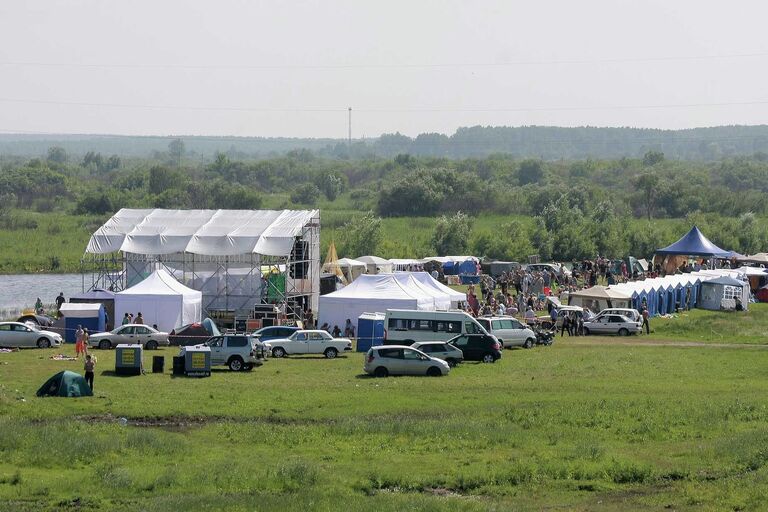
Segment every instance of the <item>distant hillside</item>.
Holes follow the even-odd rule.
[[[96,135],[52,135],[0,134],[0,156],[44,156],[50,146],[62,146],[69,154],[78,156],[93,151],[108,155],[116,154],[122,157],[150,157],[167,152],[169,142],[177,138],[183,139],[186,157],[212,158],[217,151],[241,158],[265,158],[304,148],[322,155],[342,158],[376,156],[389,157],[406,153],[415,155],[454,158],[482,157],[495,153],[506,153],[519,157],[539,157],[548,160],[569,159],[639,157],[649,150],[662,150],[669,159],[696,160],[715,160],[725,156],[749,155],[768,152],[768,125],[753,126],[727,126],[681,130],[581,127],[573,128],[536,126],[518,127],[461,127],[451,136],[425,133],[413,138],[399,134],[386,134],[374,139],[354,140],[351,151],[345,139],[319,139],[193,136],[172,137],[151,137]]]

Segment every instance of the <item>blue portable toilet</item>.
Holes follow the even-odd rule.
[[[78,325],[88,329],[89,333],[103,332],[106,327],[106,317],[103,304],[97,303],[63,303],[60,312],[64,317],[65,325],[65,331],[64,338],[67,343],[75,343],[75,335]]]
[[[384,327],[385,315],[382,313],[364,313],[358,317],[357,336],[357,352],[366,352],[372,347],[382,345],[384,341]]]

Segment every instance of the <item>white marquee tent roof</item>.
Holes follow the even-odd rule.
[[[301,234],[303,227],[320,214],[318,210],[177,210],[155,209],[121,209],[91,236],[86,253],[104,254],[119,251],[140,254],[170,254],[184,252],[212,256],[229,256],[253,253],[275,256],[287,256],[291,253],[296,237]]]

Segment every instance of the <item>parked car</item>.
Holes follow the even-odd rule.
[[[596,319],[584,323],[584,335],[597,334],[613,334],[623,336],[640,333],[641,327],[641,323],[635,322],[624,316],[616,314],[608,314]]]
[[[93,334],[89,336],[89,346],[101,349],[108,349],[116,347],[119,344],[139,344],[144,345],[144,348],[149,350],[156,349],[160,346],[169,346],[169,334],[165,332],[161,332],[149,326],[142,324],[126,324],[108,332]]]
[[[463,361],[463,354],[461,350],[454,346],[446,342],[415,342],[410,346],[417,349],[432,357],[446,361],[452,367]]]
[[[63,341],[62,336],[60,334],[44,330],[19,322],[0,322],[0,346],[5,347],[29,347],[48,348],[54,346],[59,346]]]
[[[172,330],[168,337],[170,345],[179,346],[197,345],[203,343],[209,338],[211,337],[211,333],[200,323],[192,323]]]
[[[17,322],[27,324],[31,323],[37,326],[42,327],[50,327],[54,325],[54,319],[51,317],[46,315],[32,314],[26,314],[28,315],[23,315],[17,319]]]
[[[273,339],[269,341],[272,348],[272,355],[277,358],[283,357],[287,355],[304,354],[324,354],[326,358],[333,359],[340,353],[344,351],[352,351],[352,345],[351,340],[344,338],[334,338],[327,332],[323,330],[298,330],[288,337]]]
[[[509,348],[517,346],[521,346],[525,348],[530,348],[536,343],[536,333],[514,317],[501,316],[499,317],[480,317],[477,320],[485,329],[489,334],[496,336],[503,348]]]
[[[486,334],[467,334],[465,335],[460,335],[449,340],[449,343],[453,345],[462,351],[465,361],[481,361],[485,363],[493,363],[502,357],[501,349],[501,345],[495,336]]]
[[[579,306],[561,306],[558,310],[557,320],[553,323],[550,316],[543,316],[538,318],[537,321],[540,326],[545,329],[550,329],[554,328],[559,329],[562,327],[564,317],[567,314],[576,319],[584,317],[584,309]]]
[[[559,264],[551,263],[537,263],[535,264],[530,264],[526,265],[525,269],[529,272],[541,272],[545,270],[566,277],[570,277],[572,272],[564,266]]]
[[[205,345],[211,349],[211,366],[226,366],[233,371],[250,371],[257,365],[261,364],[258,357],[258,348],[255,341],[250,335],[227,335],[215,336],[206,341]]]
[[[275,339],[282,339],[290,337],[292,334],[300,329],[294,326],[268,326],[257,330],[251,335],[263,342]]]
[[[633,321],[642,323],[642,317],[639,311],[635,309],[623,308],[608,308],[601,311],[591,320],[591,322],[604,315],[615,314],[625,316]]]
[[[384,345],[370,348],[365,356],[364,371],[368,374],[378,377],[386,377],[390,375],[419,375],[438,376],[447,375],[450,371],[450,366],[446,361],[430,356],[416,348],[400,345]]]

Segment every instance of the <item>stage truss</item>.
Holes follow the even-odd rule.
[[[319,293],[320,251],[319,229],[320,223],[319,215],[303,227],[301,234],[297,236],[293,251],[286,257],[269,256],[252,253],[232,256],[209,256],[185,252],[159,255],[116,252],[107,254],[85,254],[81,261],[81,269],[83,276],[83,292],[97,288],[118,292],[133,286],[157,269],[163,268],[185,285],[203,293],[203,313],[212,318],[250,318],[257,304],[285,303],[287,318],[301,321],[305,309],[310,307],[317,312]]]

